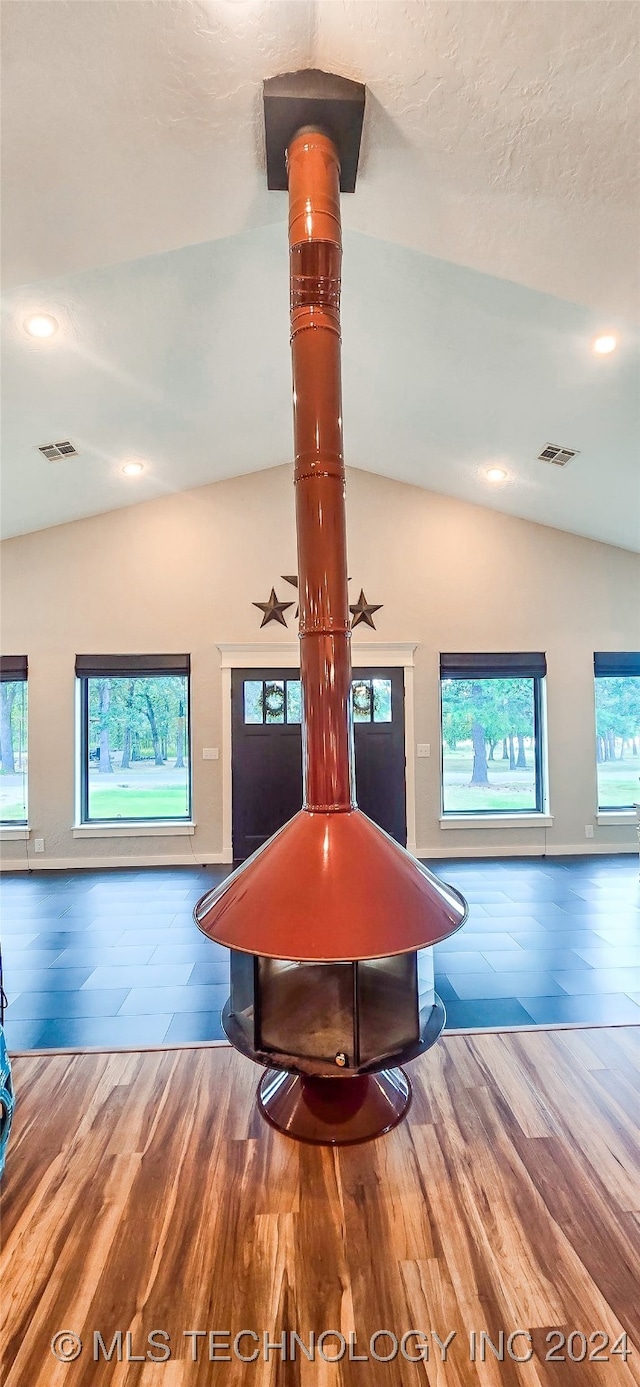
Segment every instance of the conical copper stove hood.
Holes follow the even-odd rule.
[[[300,627],[304,796],[303,809],[195,908],[195,919],[205,935],[231,949],[231,996],[222,1020],[235,1046],[270,1068],[258,1091],[262,1112],[276,1127],[302,1139],[331,1143],[366,1139],[390,1128],[405,1114],[410,1098],[409,1079],[391,1062],[416,1056],[433,1044],[444,1023],[444,1010],[433,989],[432,945],[454,933],[466,919],[466,904],[458,892],[442,883],[357,808],[355,790],[340,360],[341,154],[354,184],[365,90],[358,84],[316,72],[294,74],[265,83],[268,169],[274,187],[285,150],[289,208],[290,286]]]

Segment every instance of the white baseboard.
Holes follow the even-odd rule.
[[[638,855],[638,844],[625,841],[617,844],[611,843],[607,844],[587,843],[553,846],[547,845],[546,856],[565,855],[591,855],[595,854],[614,855],[625,853]]]
[[[188,857],[184,854],[164,854],[125,856],[118,857],[108,856],[73,858],[46,858],[42,860],[31,854],[29,862],[24,858],[11,861],[4,858],[0,863],[0,871],[53,870],[90,870],[128,867],[135,869],[148,867],[173,866],[198,867],[204,865],[231,865],[231,858],[222,852],[212,853],[208,852]]]
[[[530,857],[588,855],[603,854],[614,855],[622,853],[638,854],[637,844],[622,843],[616,844],[598,844],[592,843],[546,846],[514,846],[510,844],[494,846],[422,847],[411,849],[413,855],[421,859],[472,858]]]
[[[32,854],[28,862],[25,857],[15,860],[1,859],[0,872],[59,870],[94,870],[116,868],[142,869],[148,867],[175,866],[194,867],[212,865],[232,865],[232,858],[226,851],[198,854],[188,858],[184,854],[144,855],[114,857],[48,858],[41,860]],[[635,844],[624,843],[607,845],[590,843],[550,846],[523,846],[515,847],[511,844],[500,846],[431,847],[409,846],[409,851],[419,859],[527,857],[589,855],[603,854],[614,855],[622,853],[637,854],[639,850]]]
[[[515,847],[509,844],[499,846],[491,847],[478,845],[450,847],[422,847],[415,850],[414,855],[421,859],[426,858],[444,859],[449,858],[484,858],[522,856],[544,856],[544,846],[525,846]]]

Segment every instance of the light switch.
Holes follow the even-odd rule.
[[[426,758],[430,757],[431,753],[430,744],[417,744],[417,754],[418,758]]]
[[[219,759],[219,750],[216,746],[215,748],[204,748],[202,754],[204,760],[215,760]]]

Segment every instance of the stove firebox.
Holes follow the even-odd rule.
[[[422,1037],[430,1022],[435,1002],[432,949],[348,962],[302,962],[231,953],[231,992],[224,1023],[240,1048],[265,1062],[324,1077],[373,1071],[386,1067],[397,1055],[405,1058],[409,1049],[423,1049]]]

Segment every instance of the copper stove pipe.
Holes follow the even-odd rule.
[[[304,806],[231,875],[199,900],[194,916],[203,933],[232,949],[258,958],[315,962],[370,960],[414,951],[448,937],[465,921],[467,905],[456,890],[443,884],[356,807],[355,792],[349,612],[347,581],[345,487],[342,435],[340,312],[341,239],[339,158],[335,141],[315,126],[303,125],[289,140],[286,157],[289,203],[291,334],[294,408],[295,484],[299,580]]]
[[[294,410],[294,468],[300,596],[300,658],[303,699],[303,752],[304,808],[311,811],[342,812],[355,808],[355,794],[351,684],[350,629],[347,580],[345,486],[342,434],[340,309],[340,282],[342,253],[338,154],[331,138],[316,129],[299,130],[288,148],[291,338]]]

